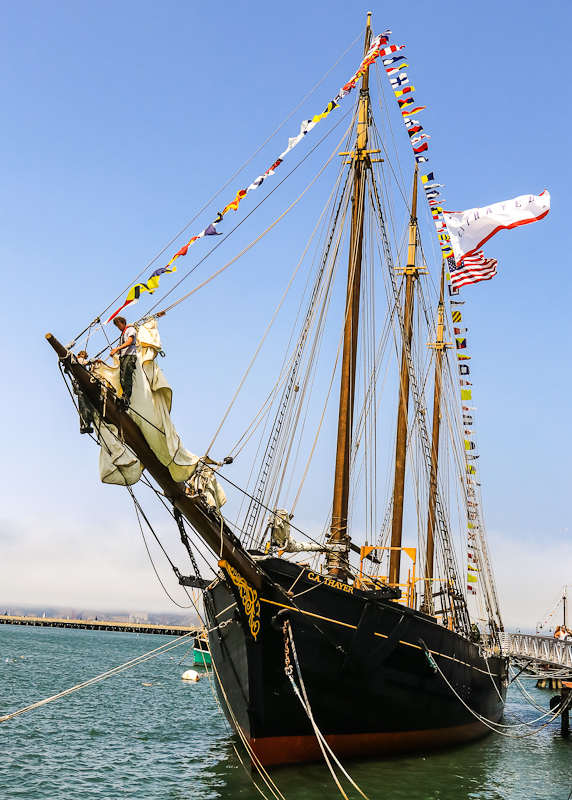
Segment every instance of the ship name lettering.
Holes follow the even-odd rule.
[[[308,579],[318,582],[322,582],[331,587],[343,591],[347,593],[353,593],[353,587],[335,580],[331,578],[322,576],[314,572],[308,572]]]

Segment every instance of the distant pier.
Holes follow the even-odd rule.
[[[195,627],[141,623],[133,623],[93,620],[64,619],[41,617],[0,615],[0,624],[49,627],[56,628],[64,628],[111,631],[178,636],[189,634],[197,635],[199,629]]]

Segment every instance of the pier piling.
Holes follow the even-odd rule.
[[[561,693],[562,700],[561,723],[561,733],[562,737],[566,738],[570,736],[569,713],[570,705],[572,698],[572,682],[562,681],[562,695]]]

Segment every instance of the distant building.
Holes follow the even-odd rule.
[[[80,618],[85,621],[92,621],[96,620],[97,612],[93,611],[84,611],[80,613],[82,615],[78,614],[77,618],[80,619]]]
[[[142,612],[131,612],[129,615],[129,620],[134,623],[139,624],[148,622],[148,613]]]

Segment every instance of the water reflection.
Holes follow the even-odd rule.
[[[572,739],[564,740],[560,737],[558,721],[533,736],[514,738],[493,734],[477,741],[442,751],[400,757],[345,762],[346,767],[354,780],[371,800],[504,800],[567,800],[572,789]],[[326,798],[341,797],[325,764],[314,764],[272,769],[270,774],[285,797],[300,800],[319,800]],[[227,762],[214,768],[213,772],[221,777],[226,775],[225,798],[249,798],[248,777],[238,767],[237,759],[230,753]],[[510,687],[507,706],[520,720],[531,721],[541,714],[530,705],[515,687]],[[527,689],[535,700],[546,708],[553,693],[534,689],[534,682],[526,682]],[[531,729],[514,728],[505,731],[512,735],[526,733]],[[508,725],[515,724],[516,718],[509,713],[503,722]],[[349,797],[358,797],[356,791],[344,783]],[[251,797],[260,796],[254,789]],[[258,784],[264,788],[260,778],[256,778]]]

